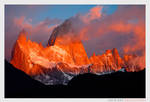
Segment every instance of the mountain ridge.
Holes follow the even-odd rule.
[[[67,84],[68,80],[70,80],[75,76],[79,74],[90,73],[101,75],[102,73],[106,73],[115,71],[119,71],[120,69],[125,68],[126,71],[130,72],[139,71],[144,69],[142,60],[138,60],[141,58],[138,56],[130,55],[126,55],[125,54],[123,58],[121,58],[116,48],[105,50],[107,51],[103,54],[102,55],[98,55],[92,54],[94,55],[89,58],[88,57],[85,50],[81,40],[74,34],[72,34],[73,30],[72,29],[71,22],[69,19],[62,24],[60,26],[56,27],[52,33],[48,42],[49,43],[47,47],[43,47],[42,45],[35,42],[33,42],[29,39],[26,38],[27,32],[23,31],[21,31],[15,44],[13,50],[12,54],[12,58],[10,62],[12,64],[17,68],[23,71],[27,74],[42,82],[43,83],[58,84],[59,82],[55,80],[58,80],[62,82],[62,84]],[[61,73],[60,75],[62,75],[63,79],[55,78],[52,73],[55,69]],[[45,71],[51,72],[51,75],[50,73],[45,75]],[[44,81],[47,80],[46,82]]]

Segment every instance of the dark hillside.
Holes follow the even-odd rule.
[[[75,77],[69,82],[68,86],[60,85],[51,86],[47,86],[33,79],[29,76],[27,75],[23,72],[15,68],[9,63],[5,60],[5,97],[8,98],[145,98],[145,70],[144,70],[140,72],[118,72],[111,74],[98,76],[98,75],[91,74],[87,74],[79,75]]]

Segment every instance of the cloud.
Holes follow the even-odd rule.
[[[100,18],[102,16],[102,12],[103,6],[96,6],[91,9],[90,10],[88,13],[81,16],[80,15],[80,19],[85,23],[88,23],[93,20]]]
[[[118,49],[119,51],[119,53],[126,54],[136,54],[140,56],[144,55],[145,51],[145,6],[139,5],[141,6],[132,5],[130,6],[118,6],[118,9],[113,14],[109,15],[107,15],[102,12],[102,8],[106,7],[104,6],[97,6],[91,9],[87,14],[77,15],[73,17],[72,24],[77,26],[78,22],[82,22],[83,24],[78,25],[79,27],[75,30],[79,30],[77,34],[83,42],[87,51],[88,55],[91,56],[93,52],[100,54],[104,53],[105,50],[114,48],[114,47]]]

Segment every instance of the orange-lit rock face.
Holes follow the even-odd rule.
[[[40,81],[49,85],[50,83],[51,85],[58,84],[60,80],[61,81],[60,83],[66,83],[74,76],[78,74],[87,73],[91,73],[100,74],[104,72],[108,72],[117,71],[121,69],[121,68],[125,68],[127,72],[128,71],[131,72],[143,70],[145,67],[145,62],[144,57],[140,57],[135,55],[126,55],[125,54],[123,58],[120,57],[118,52],[117,49],[107,50],[104,54],[100,55],[96,55],[95,52],[89,59],[82,43],[78,38],[70,36],[64,36],[60,37],[60,36],[55,39],[55,44],[52,46],[48,46],[44,48],[42,45],[32,41],[28,39],[26,39],[26,32],[22,31],[19,36],[14,46],[14,48],[12,54],[11,64],[12,64],[17,68],[23,71],[29,75],[32,76],[36,76],[35,80],[36,79]],[[53,82],[54,79],[56,82]],[[48,76],[48,80],[47,78],[46,76]],[[55,79],[56,77],[59,79]],[[42,76],[42,79],[38,79],[41,78]]]
[[[26,39],[25,32],[21,32],[21,33],[18,38],[18,39],[15,44],[14,46],[13,53],[12,57],[11,62],[15,67],[27,73],[28,74],[35,74],[40,73],[40,69],[39,71],[40,66],[35,63],[34,63],[30,60],[35,60],[33,59],[38,60],[38,58],[36,59],[35,59],[36,57],[36,55],[40,55],[41,54],[40,51],[42,51],[43,47],[36,43]],[[39,58],[39,63],[40,63],[40,59]]]
[[[59,67],[57,68],[64,67],[60,69],[66,71],[70,70],[70,72],[78,73],[80,72],[78,66],[89,64],[88,56],[87,55],[85,51],[81,41],[73,40],[75,41],[63,42],[66,40],[59,38],[57,39],[55,45],[44,48],[43,46],[39,44],[26,39],[25,32],[21,32],[16,42],[13,50],[13,54],[11,62],[15,67],[20,69],[27,73],[28,74],[35,75],[33,74],[41,73],[41,72],[40,68],[44,67],[45,68],[50,68],[57,63],[61,62],[70,64],[71,66],[71,69],[67,69],[70,68],[70,67],[65,67],[60,64],[56,65]],[[76,66],[77,67],[72,67],[72,66]],[[61,43],[62,42],[64,43]]]
[[[89,72],[88,67],[84,68],[83,67],[83,66],[91,64],[90,71],[92,73],[97,73],[113,71],[117,71],[121,69],[122,68],[126,68],[127,71],[138,71],[144,69],[144,66],[146,66],[142,64],[146,62],[141,57],[133,55],[124,55],[123,60],[119,55],[117,49],[107,50],[104,54],[100,55],[97,55],[93,54],[88,60],[88,57],[81,41],[77,39],[68,36],[58,37],[55,39],[55,43],[53,46],[49,46],[44,48],[42,45],[35,42],[29,41],[31,40],[26,39],[26,32],[22,31],[24,32],[21,32],[14,46],[11,62],[15,67],[25,72],[30,75],[34,75],[42,73],[43,71],[41,68],[51,69],[56,67],[62,71],[66,73],[72,73],[76,74],[85,73]]]
[[[81,41],[79,40],[75,40],[72,38],[73,39],[69,38],[67,35],[67,37],[63,38],[65,37],[62,38],[58,37],[55,42],[55,45],[53,46],[58,46],[62,49],[63,49],[67,52],[70,57],[72,61],[72,63],[70,64],[81,65],[89,64],[88,56],[87,55],[83,45]],[[68,39],[66,38],[68,37]]]
[[[90,61],[93,65],[92,66],[92,71],[95,73],[99,72],[112,71],[112,70],[116,71],[120,69],[121,69],[122,65],[123,65],[123,61],[119,55],[118,51],[116,51],[118,50],[114,48],[113,50],[106,50],[105,54],[99,55],[96,56],[94,53],[94,55],[90,57]]]
[[[124,59],[123,57],[124,61],[124,66],[126,69],[126,71],[131,72],[137,71],[136,72],[144,69],[145,67],[145,56],[141,56],[131,55],[124,55]]]

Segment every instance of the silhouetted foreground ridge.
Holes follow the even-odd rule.
[[[145,70],[138,72],[116,72],[111,74],[103,75],[97,75],[86,73],[88,74],[79,75],[75,77],[71,80],[67,86],[63,85],[55,85],[47,86],[33,79],[29,76],[27,75],[23,72],[15,68],[9,63],[5,60],[5,97],[8,98],[58,98],[107,98],[145,98]]]

